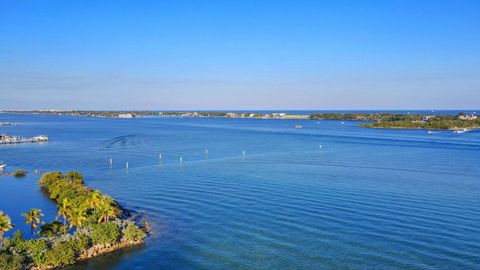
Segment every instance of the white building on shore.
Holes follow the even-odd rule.
[[[122,113],[117,116],[120,118],[134,118],[134,115],[130,113]]]

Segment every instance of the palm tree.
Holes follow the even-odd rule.
[[[3,237],[4,233],[11,229],[13,226],[9,217],[9,216],[4,213],[5,212],[0,211],[0,249],[3,245]]]
[[[83,222],[87,220],[85,209],[81,207],[72,209],[71,210],[68,217],[70,224],[69,228],[71,228],[75,226],[78,228],[80,228],[83,226]]]
[[[88,207],[93,209],[96,210],[100,208],[102,204],[102,194],[97,190],[95,190],[92,194],[92,195],[87,201],[87,205]]]
[[[117,212],[115,208],[115,207],[112,206],[113,202],[114,202],[113,199],[108,196],[103,196],[101,205],[99,209],[100,213],[100,216],[98,222],[99,223],[103,220],[104,223],[107,223],[109,220],[109,218],[114,218],[117,216]]]
[[[71,211],[72,204],[68,201],[68,198],[64,198],[61,204],[59,205],[57,214],[55,218],[55,221],[57,221],[60,216],[62,216],[64,221],[64,224],[66,224],[68,220],[68,216]]]
[[[37,229],[39,224],[44,224],[44,223],[41,219],[44,215],[40,209],[31,208],[28,213],[22,213],[21,215],[25,217],[25,223],[27,224],[31,224],[31,234],[33,235],[35,230]]]

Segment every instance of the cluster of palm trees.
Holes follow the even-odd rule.
[[[102,222],[106,223],[108,222],[110,218],[114,218],[117,217],[118,213],[118,209],[112,205],[116,205],[116,202],[110,197],[106,195],[102,195],[98,190],[95,190],[89,200],[87,200],[87,206],[99,212],[100,214],[98,221],[98,223]]]
[[[93,191],[91,197],[82,205],[76,206],[67,199],[69,198],[64,198],[61,203],[58,207],[58,211],[55,218],[56,222],[62,216],[65,225],[69,222],[69,228],[75,227],[79,228],[83,226],[83,224],[88,218],[87,213],[88,209],[93,209],[94,212],[98,212],[99,216],[98,223],[104,222],[108,222],[110,218],[115,218],[117,215],[117,209],[113,206],[114,202],[112,198],[108,196],[102,194],[98,191]]]
[[[92,196],[82,205],[76,206],[67,199],[69,198],[64,198],[62,202],[58,207],[58,211],[54,221],[58,221],[61,216],[63,218],[63,222],[66,226],[69,222],[69,228],[76,227],[80,229],[88,218],[87,210],[91,209],[99,214],[98,223],[102,222],[106,223],[110,220],[108,219],[117,217],[118,213],[118,209],[114,207],[115,203],[113,199],[106,195],[102,195],[98,190],[92,192]],[[42,218],[44,215],[40,209],[32,208],[26,213],[21,214],[25,219],[25,224],[30,224],[31,233],[33,236],[40,225],[44,224]],[[13,228],[10,217],[0,210],[0,247],[2,246],[4,233]]]

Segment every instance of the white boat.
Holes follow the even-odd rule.
[[[460,130],[454,130],[454,133],[460,134],[463,133],[470,131],[467,129],[464,129]]]
[[[6,164],[2,162],[0,162],[0,171],[2,171],[6,168]]]
[[[44,135],[39,135],[32,138],[33,143],[34,142],[44,142],[48,141],[48,136]]]

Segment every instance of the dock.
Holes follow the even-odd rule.
[[[48,142],[49,138],[45,135],[40,135],[32,137],[21,137],[3,134],[1,135],[0,136],[0,144],[11,144],[30,143],[39,143]]]

